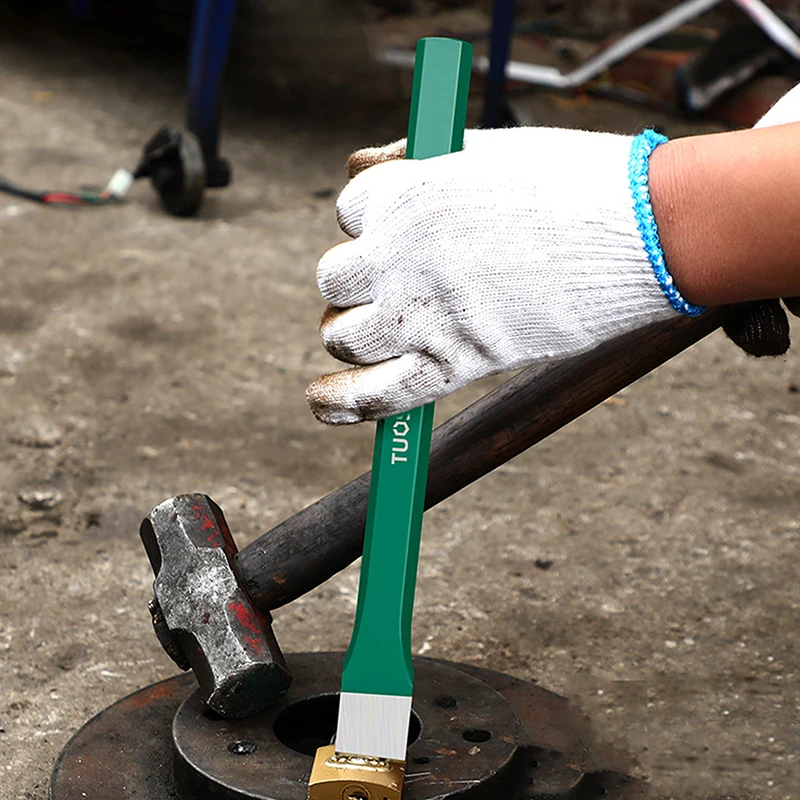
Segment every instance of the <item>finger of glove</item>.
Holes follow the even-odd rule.
[[[381,419],[416,407],[436,399],[430,390],[435,384],[435,368],[430,361],[415,352],[378,364],[354,368],[320,377],[309,386],[306,393],[306,399],[315,417],[325,424],[334,425],[352,424],[364,421]]]
[[[336,220],[341,230],[353,239],[359,237],[363,231],[363,218],[369,198],[369,183],[362,181],[350,181],[338,196],[336,204]]]
[[[401,355],[401,333],[403,325],[403,315],[390,312],[375,302],[343,310],[329,306],[322,318],[320,326],[320,335],[324,346],[331,355],[341,361],[352,364],[365,365],[375,364]]]
[[[739,304],[731,309],[730,314],[723,325],[723,330],[733,342],[748,354],[758,357],[783,355],[788,351],[790,344],[790,333],[788,319],[778,300],[764,300]]]
[[[352,242],[343,242],[328,250],[319,261],[317,267],[317,281],[319,290],[324,299],[332,306],[342,309],[372,303],[371,291],[374,271],[369,258],[370,247],[368,239],[359,239]]]
[[[360,237],[364,231],[366,214],[368,210],[374,217],[402,191],[417,178],[416,165],[401,161],[386,162],[376,165],[376,169],[358,175],[345,186],[337,199],[336,208],[337,221],[341,229],[351,237],[356,238]]]

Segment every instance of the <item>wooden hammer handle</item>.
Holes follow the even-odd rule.
[[[614,340],[582,356],[544,368],[527,368],[437,428],[433,436],[425,508],[430,508],[516,456],[716,330],[725,319],[726,309],[715,309],[696,319],[678,318]],[[236,569],[252,601],[262,610],[275,609],[306,593],[349,565],[362,554],[370,473],[366,473],[284,521],[239,552]]]

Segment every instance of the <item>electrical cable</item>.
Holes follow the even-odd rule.
[[[134,181],[134,176],[127,170],[121,169],[116,171],[105,188],[101,192],[82,190],[78,192],[56,191],[49,190],[37,191],[22,187],[0,176],[0,193],[48,205],[95,206],[108,204],[122,199],[128,192]]]

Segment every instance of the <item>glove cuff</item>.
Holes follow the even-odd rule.
[[[633,208],[637,224],[646,253],[662,291],[676,311],[691,317],[699,316],[706,311],[705,307],[691,304],[682,296],[667,268],[651,203],[649,187],[649,157],[657,146],[668,141],[666,137],[649,128],[632,139],[628,168],[629,184],[633,199]]]

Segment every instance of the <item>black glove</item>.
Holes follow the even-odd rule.
[[[723,330],[733,342],[747,353],[756,357],[784,355],[790,348],[790,330],[788,318],[779,299],[741,303],[735,306],[723,326]],[[800,298],[795,297],[782,300],[787,309],[796,316],[800,317]]]

